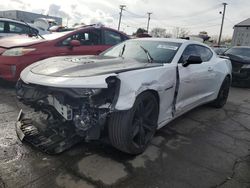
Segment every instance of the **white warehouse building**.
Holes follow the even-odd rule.
[[[234,26],[234,31],[232,41],[232,46],[250,46],[250,18],[247,19],[241,22]]]

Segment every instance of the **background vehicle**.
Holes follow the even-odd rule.
[[[48,34],[49,33],[48,31],[44,31],[31,24],[29,25],[26,24],[22,22],[14,20],[2,18],[0,18],[0,38],[10,36],[25,34],[29,35],[33,35],[38,33],[42,35],[44,34]]]
[[[82,56],[50,58],[36,63],[26,68],[21,75],[21,79],[17,85],[17,96],[25,104],[29,105],[37,111],[44,114],[46,136],[36,123],[32,124],[32,120],[28,120],[21,115],[17,124],[17,132],[20,138],[27,141],[49,153],[58,153],[68,148],[83,138],[90,140],[98,139],[103,135],[108,134],[111,144],[118,149],[131,154],[138,154],[144,151],[156,130],[162,127],[175,118],[197,106],[210,102],[213,106],[220,108],[226,103],[231,81],[231,62],[227,59],[221,59],[206,45],[197,42],[178,39],[163,39],[146,38],[126,41],[106,51],[98,56]],[[53,140],[53,134],[60,135],[60,131],[65,127],[67,135],[61,134],[61,139]],[[32,132],[29,130],[37,130]]]
[[[57,26],[58,24],[54,19],[42,18],[38,18],[34,20],[34,25],[39,28],[44,29],[42,30],[48,31],[50,27]]]
[[[115,30],[109,28],[103,27],[88,26],[75,31],[58,33],[47,35],[43,35],[44,39],[40,38],[19,36],[15,37],[11,37],[0,39],[0,78],[10,81],[17,81],[22,70],[29,65],[35,62],[49,57],[67,55],[95,55],[100,53],[114,45],[128,39],[128,36]]]
[[[229,49],[225,46],[217,46],[212,48],[216,53],[218,55],[223,55],[226,50],[227,50]]]
[[[71,31],[75,29],[73,28],[69,28],[64,26],[56,25],[49,28],[50,33],[51,32],[60,32]]]
[[[250,87],[250,47],[247,47],[242,46],[238,47],[234,47],[226,51],[224,54],[230,58],[232,65],[233,83],[231,83],[235,86]]]

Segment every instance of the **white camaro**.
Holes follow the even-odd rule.
[[[60,122],[58,127],[65,123],[71,124],[66,127],[74,131],[77,135],[88,140],[99,139],[103,137],[109,138],[110,143],[119,150],[132,154],[138,154],[144,151],[156,130],[182,114],[202,104],[209,103],[215,107],[220,108],[225,104],[228,96],[231,80],[231,61],[218,57],[214,51],[204,44],[192,41],[177,39],[162,39],[146,38],[144,39],[135,39],[126,41],[106,51],[98,56],[69,56],[49,58],[36,63],[26,68],[21,74],[21,78],[17,85],[17,95],[19,99],[36,110],[46,114],[45,119],[48,127],[55,122]],[[27,137],[28,141],[32,143],[32,140],[25,130],[25,125],[20,117],[18,131],[23,133],[22,139]],[[36,128],[41,132],[41,128]]]

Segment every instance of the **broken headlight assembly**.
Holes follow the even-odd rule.
[[[86,131],[90,131],[90,129],[100,130],[105,124],[107,115],[114,110],[115,105],[118,97],[120,86],[120,80],[115,77],[110,77],[106,79],[107,88],[60,88],[44,86],[29,84],[24,83],[22,80],[19,80],[16,87],[17,96],[19,100],[33,108],[36,112],[37,111],[45,112],[49,118],[58,119],[63,122],[72,122],[80,135],[86,134]]]

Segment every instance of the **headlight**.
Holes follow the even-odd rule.
[[[2,53],[2,56],[21,56],[26,54],[37,49],[33,48],[13,48],[8,50],[7,50]]]
[[[243,69],[249,69],[250,68],[250,64],[245,64],[247,65],[243,65],[242,68]]]

